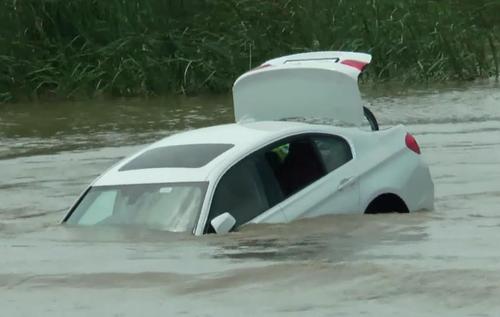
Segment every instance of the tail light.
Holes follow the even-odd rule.
[[[407,133],[405,138],[405,142],[407,147],[414,152],[418,154],[421,154],[421,151],[419,146],[414,136],[409,133]]]
[[[359,71],[363,71],[364,69],[368,64],[364,62],[361,61],[351,60],[346,59],[346,60],[341,61],[341,65],[342,64],[353,67],[359,70]]]

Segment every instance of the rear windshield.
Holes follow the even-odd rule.
[[[186,145],[178,145],[155,148],[145,152],[120,168],[120,171],[155,168],[198,168],[204,166],[217,157],[234,146],[233,144],[190,144]]]

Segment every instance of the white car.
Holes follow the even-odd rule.
[[[104,224],[137,225],[169,231],[191,232],[196,235],[215,232],[225,233],[248,223],[279,223],[301,218],[332,214],[353,213],[404,212],[433,209],[434,187],[428,167],[422,158],[418,144],[414,137],[401,125],[381,131],[372,131],[361,128],[366,121],[357,82],[358,76],[371,59],[371,55],[351,52],[318,52],[287,56],[269,61],[238,78],[233,87],[234,107],[236,123],[193,130],[169,136],[118,163],[95,180],[81,196],[62,221],[69,224],[89,225]],[[343,126],[302,122],[304,117],[342,122]]]

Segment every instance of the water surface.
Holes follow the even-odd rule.
[[[500,311],[500,253],[497,248],[500,236],[500,89],[494,82],[448,87],[409,89],[382,87],[367,89],[366,97],[383,127],[403,123],[418,139],[436,184],[436,211],[403,215],[343,215],[296,221],[290,224],[248,226],[239,232],[221,236],[194,237],[190,235],[143,230],[65,227],[57,225],[67,209],[91,180],[118,160],[153,141],[179,131],[232,121],[230,97],[165,98],[146,100],[123,100],[27,105],[1,105],[0,113],[0,305],[5,316],[90,316],[166,316],[170,315],[205,316],[217,315],[316,316],[420,316],[424,315],[465,316],[496,316]]]

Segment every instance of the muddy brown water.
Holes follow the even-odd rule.
[[[184,234],[114,228],[82,228],[59,226],[58,222],[89,181],[115,162],[150,142],[178,131],[231,121],[230,97],[164,98],[149,100],[121,100],[29,105],[0,105],[0,316],[215,316],[263,315],[268,316],[423,316],[498,316],[500,312],[500,92],[498,84],[488,82],[462,86],[400,90],[392,87],[369,89],[366,97],[383,127],[403,123],[418,138],[436,185],[436,211],[399,215],[345,215],[302,220],[287,224],[250,226],[229,235],[197,237]]]

